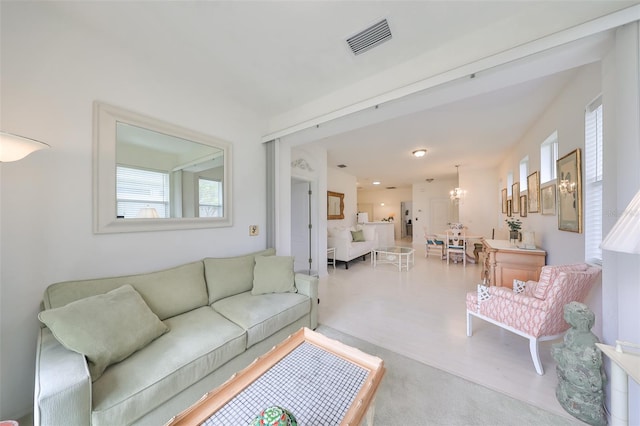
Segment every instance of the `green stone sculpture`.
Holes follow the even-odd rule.
[[[556,390],[556,397],[563,408],[573,416],[591,425],[606,425],[607,421],[604,409],[604,388],[606,381],[601,352],[594,344],[600,340],[590,331],[595,321],[595,315],[586,305],[576,302],[572,302],[564,306],[564,319],[572,326],[565,335],[563,343],[554,344],[552,348],[552,355],[557,363],[558,384]]]

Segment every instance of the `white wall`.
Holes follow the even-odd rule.
[[[465,192],[464,198],[459,201],[459,221],[468,227],[468,233],[476,235],[481,235],[487,238],[492,238],[492,232],[497,226],[501,210],[500,192],[497,183],[497,172],[494,168],[488,169],[472,169],[460,167],[460,186]]]
[[[640,189],[640,123],[640,34],[638,22],[626,26],[616,31],[616,46],[603,62],[603,133],[604,145],[603,234],[606,235],[636,192]],[[606,344],[615,345],[616,339],[640,343],[640,256],[628,254],[603,251],[603,270],[602,287],[603,309],[603,339]],[[629,379],[629,425],[640,425],[640,385]]]
[[[425,226],[429,233],[441,232],[445,229],[430,229],[431,201],[434,199],[449,200],[449,191],[458,186],[457,179],[444,179],[442,180],[436,180],[432,182],[425,182],[415,183],[412,188],[413,210],[413,233],[414,242],[420,242],[424,241],[423,235]],[[450,221],[456,221],[459,214],[457,208],[451,203],[449,213]]]
[[[265,236],[248,237],[248,226],[255,223],[264,229],[266,201],[263,188],[265,175],[265,149],[259,142],[264,125],[251,111],[191,83],[188,77],[156,66],[145,58],[128,56],[125,46],[113,46],[107,39],[47,10],[46,3],[16,2],[2,4],[1,39],[1,113],[2,129],[48,142],[53,148],[33,154],[20,162],[1,164],[0,283],[0,418],[16,418],[32,410],[33,385],[38,308],[45,286],[56,281],[143,272],[169,267],[208,256],[226,256],[264,249]],[[104,101],[232,142],[234,151],[233,180],[234,225],[230,228],[101,235],[92,234],[92,103],[95,99]]]

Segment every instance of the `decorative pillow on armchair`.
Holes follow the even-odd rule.
[[[296,292],[294,276],[294,258],[291,256],[270,256],[268,257],[256,257],[255,261],[253,287],[251,291],[251,295],[257,295],[271,293],[275,293]]]
[[[525,290],[526,286],[526,282],[521,280],[515,279],[513,281],[513,292],[517,294],[523,293]]]
[[[136,290],[131,285],[125,285],[107,293],[78,300],[61,307],[40,312],[38,317],[52,332],[58,341],[68,349],[86,356],[92,381],[97,380],[108,366],[123,360],[169,330],[150,309]]]

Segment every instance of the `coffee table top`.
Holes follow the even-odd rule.
[[[216,389],[210,392],[188,409],[171,420],[168,425],[190,425],[249,424],[262,410],[272,406],[279,406],[292,412],[300,424],[328,424],[355,425],[360,424],[376,392],[385,370],[382,360],[307,329],[303,328],[264,355]]]
[[[409,254],[415,251],[414,250],[414,249],[409,247],[391,246],[387,247],[383,247],[373,249],[377,252],[383,253],[398,254]]]

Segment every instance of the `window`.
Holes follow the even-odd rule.
[[[169,207],[169,173],[127,167],[123,166],[116,166],[116,200],[117,216],[121,218],[130,218],[147,217],[142,209],[149,208],[155,209],[159,217],[164,218],[168,217]]]
[[[603,181],[603,144],[602,121],[602,102],[600,96],[586,107],[585,118],[585,213],[585,259],[590,262],[601,264],[602,260],[602,251],[599,246],[602,240],[602,216],[603,208],[602,203]]]
[[[520,189],[522,191],[526,191],[527,189],[527,184],[528,180],[527,179],[529,172],[528,173],[529,167],[529,158],[530,157],[526,156],[520,161],[519,167]]]
[[[511,171],[510,170],[507,174],[507,191],[508,195],[512,195],[513,176],[513,172]]]
[[[223,217],[222,192],[222,182],[214,180],[199,178],[199,186],[198,190],[199,194],[199,217]]]
[[[556,162],[558,158],[558,138],[557,131],[555,131],[541,144],[540,155],[541,160],[540,181],[542,184],[556,179]]]

